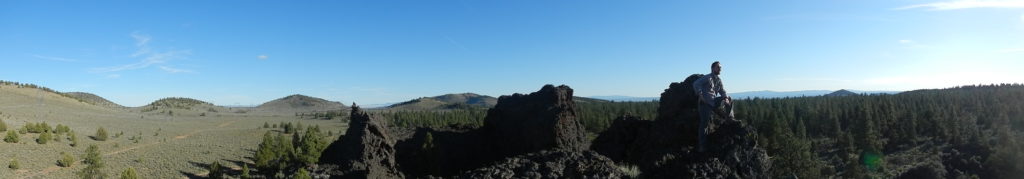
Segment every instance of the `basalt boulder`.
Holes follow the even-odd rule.
[[[768,178],[771,163],[765,151],[757,145],[757,132],[752,128],[741,123],[731,123],[715,118],[709,127],[708,146],[707,152],[696,152],[698,129],[697,96],[692,87],[693,82],[703,76],[695,73],[679,83],[672,83],[661,95],[657,118],[652,121],[629,116],[617,118],[608,129],[600,134],[591,145],[591,149],[617,162],[639,166],[642,178]]]

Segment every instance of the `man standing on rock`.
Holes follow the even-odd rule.
[[[716,61],[712,63],[711,68],[712,72],[700,78],[693,83],[693,87],[698,96],[699,100],[698,108],[700,117],[698,132],[699,141],[698,150],[700,152],[704,152],[707,141],[708,125],[711,119],[713,111],[720,117],[731,122],[736,122],[733,115],[731,99],[726,92],[719,77],[721,70],[720,62]]]

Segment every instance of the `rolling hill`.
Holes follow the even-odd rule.
[[[83,102],[95,105],[100,106],[111,108],[125,108],[124,106],[117,104],[97,95],[91,93],[81,92],[67,92],[66,95],[72,98],[77,99]]]
[[[280,113],[312,112],[315,111],[330,111],[343,110],[348,107],[339,102],[325,100],[325,99],[296,94],[266,102],[256,107],[255,106],[255,111],[265,112]]]

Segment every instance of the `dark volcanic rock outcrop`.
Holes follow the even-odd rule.
[[[592,151],[550,151],[546,150],[542,151],[509,158],[490,166],[469,171],[459,175],[459,178],[623,178],[625,175],[621,170],[615,167],[613,161]]]
[[[412,176],[453,176],[469,170],[487,166],[507,158],[544,150],[561,150],[569,152],[581,151],[586,148],[586,134],[582,125],[576,118],[575,104],[572,99],[572,89],[566,86],[546,85],[536,92],[527,95],[521,94],[500,97],[496,106],[489,110],[482,127],[475,129],[460,128],[428,129],[424,128],[418,129],[410,138],[400,139],[398,143],[400,162],[405,173]],[[429,133],[430,139],[426,139]]]
[[[527,95],[519,94],[500,97],[497,105],[489,110],[482,127],[476,128],[461,126],[453,126],[445,128],[385,129],[382,121],[368,116],[354,108],[349,128],[345,135],[326,150],[320,160],[329,171],[321,172],[336,177],[426,177],[430,176],[505,177],[577,177],[588,176],[604,178],[622,176],[611,160],[592,152],[584,152],[587,146],[586,134],[582,125],[576,118],[575,104],[572,99],[572,89],[566,86],[545,85],[541,90]]]
[[[394,145],[394,139],[388,135],[388,130],[387,126],[382,119],[369,115],[363,111],[358,106],[353,105],[348,128],[344,136],[327,147],[319,160],[321,164],[336,165],[337,170],[326,172],[331,175],[348,178],[399,178],[403,176],[399,169],[395,158],[396,152]]]
[[[545,85],[541,90],[527,95],[519,94],[500,97],[497,105],[489,110],[482,127],[453,126],[442,128],[385,128],[383,122],[354,108],[349,128],[345,135],[326,150],[320,160],[323,167],[313,173],[335,177],[393,178],[398,177],[422,178],[441,177],[466,178],[620,178],[628,176],[616,163],[639,167],[641,178],[767,178],[771,163],[765,152],[757,146],[757,133],[751,128],[740,123],[724,123],[714,120],[709,137],[709,151],[702,153],[694,152],[697,130],[696,97],[690,84],[701,75],[693,75],[681,83],[673,83],[662,95],[657,120],[649,121],[630,116],[620,117],[591,144],[587,143],[585,129],[578,120],[571,89],[566,86]]]
[[[511,156],[548,149],[583,150],[586,146],[586,133],[582,125],[576,118],[575,104],[573,100],[573,90],[567,86],[555,87],[551,85],[546,85],[540,90],[529,95],[517,94],[509,96],[501,96],[497,105],[489,110],[482,129],[488,135],[490,140],[501,141],[494,144],[495,151],[505,156]]]
[[[592,145],[591,149],[616,161],[637,165],[642,172],[641,176],[647,178],[768,178],[771,163],[765,151],[757,146],[757,134],[751,127],[736,123],[723,123],[715,119],[710,127],[708,151],[703,153],[696,152],[698,115],[696,110],[697,98],[691,83],[703,75],[696,74],[689,77],[681,83],[673,83],[662,93],[657,118],[653,121],[645,121],[626,116],[616,119],[610,127],[599,135]]]

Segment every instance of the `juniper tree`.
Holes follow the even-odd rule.
[[[90,145],[87,149],[85,153],[82,157],[84,162],[81,162],[87,166],[77,173],[81,178],[86,179],[96,179],[105,178],[106,174],[102,170],[105,165],[102,159],[97,145]]]
[[[48,132],[44,132],[40,134],[36,140],[37,143],[40,144],[45,144],[52,140],[52,135]]]
[[[94,140],[101,141],[106,141],[108,138],[108,134],[104,127],[100,127],[97,131],[95,135],[93,137]]]

